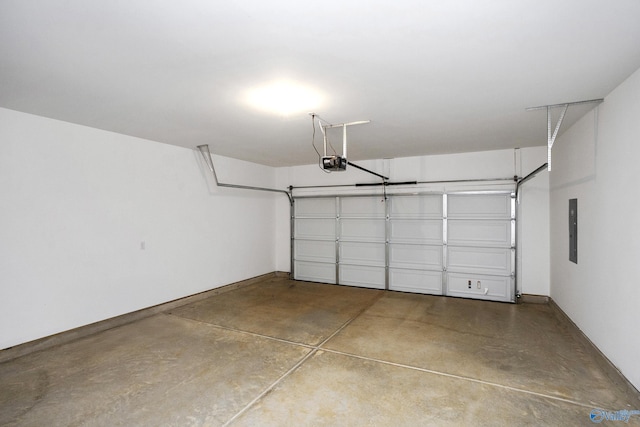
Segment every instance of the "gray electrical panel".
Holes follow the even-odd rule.
[[[569,202],[569,260],[577,264],[578,248],[578,214],[577,207],[578,209],[577,199],[570,199]]]

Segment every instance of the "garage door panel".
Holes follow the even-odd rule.
[[[457,247],[449,246],[448,250],[447,267],[449,271],[497,275],[511,275],[511,249],[495,248],[485,248]]]
[[[442,246],[411,245],[403,244],[390,244],[389,249],[389,266],[397,268],[405,268],[427,270],[442,270],[442,263],[443,253]]]
[[[307,198],[303,199],[296,199],[295,206],[295,211],[296,217],[336,217],[336,202],[335,198]]]
[[[389,273],[390,285],[390,289],[400,291],[440,295],[442,294],[442,272],[434,271],[425,271],[390,268]]]
[[[297,218],[295,221],[295,238],[300,239],[315,240],[313,239],[324,240],[335,240],[335,235],[336,219]]]
[[[467,246],[478,246],[507,247],[511,247],[511,222],[507,220],[448,220],[448,242],[450,245]]]
[[[324,263],[301,261],[295,261],[295,266],[294,271],[296,280],[311,281],[315,282],[335,284],[336,272],[336,263]]]
[[[447,282],[447,294],[453,296],[500,301],[509,301],[511,298],[512,281],[510,277],[457,273],[448,273]]]
[[[386,218],[386,208],[384,198],[380,197],[344,197],[340,199],[340,217],[373,218]]]
[[[335,263],[336,261],[336,246],[334,241],[296,240],[294,246],[294,260],[309,261]]]
[[[511,215],[511,196],[508,194],[452,194],[447,196],[448,202],[448,219],[454,219],[473,218],[477,219],[481,218],[510,219]]]
[[[427,220],[395,219],[390,221],[390,242],[397,242],[431,244],[441,244],[443,236],[443,227],[442,220]]]
[[[340,239],[363,242],[385,242],[385,231],[386,225],[384,219],[356,219],[342,218],[340,222]]]
[[[421,196],[395,196],[391,197],[390,217],[394,218],[442,218],[443,209],[442,204],[442,195],[423,195]]]
[[[340,274],[340,284],[370,288],[383,289],[385,288],[385,268],[381,267],[350,265],[341,264],[339,268]]]
[[[368,265],[384,267],[385,263],[385,243],[341,242],[340,243],[340,263],[363,265]]]

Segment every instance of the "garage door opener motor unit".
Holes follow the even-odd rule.
[[[322,169],[328,172],[337,171],[345,171],[349,162],[347,160],[347,127],[350,126],[370,123],[370,121],[360,121],[338,124],[331,124],[323,120],[316,113],[310,113],[312,118],[313,132],[312,144],[320,159],[320,165]],[[341,154],[336,153],[334,149],[334,155],[328,154],[327,147],[330,146],[333,150],[333,147],[328,140],[327,134],[327,130],[333,128],[341,128],[343,129],[343,145]],[[315,128],[316,118],[318,121],[323,137],[323,153],[321,154],[317,149],[315,145]]]

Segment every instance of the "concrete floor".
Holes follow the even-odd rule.
[[[154,316],[0,364],[0,426],[79,425],[98,426],[137,425],[328,426],[505,425],[591,425],[590,415],[593,409],[640,410],[640,396],[625,381],[603,365],[599,355],[583,342],[574,327],[547,305],[527,304],[515,305],[289,281],[282,278],[269,278],[259,283],[192,303]],[[626,425],[640,425],[640,415],[633,415]],[[604,420],[605,426],[625,422]]]

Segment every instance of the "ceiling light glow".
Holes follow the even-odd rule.
[[[287,115],[310,111],[319,107],[323,100],[322,94],[314,88],[288,80],[280,80],[265,85],[254,88],[246,92],[245,97],[245,102],[249,105],[259,110],[281,115]]]

